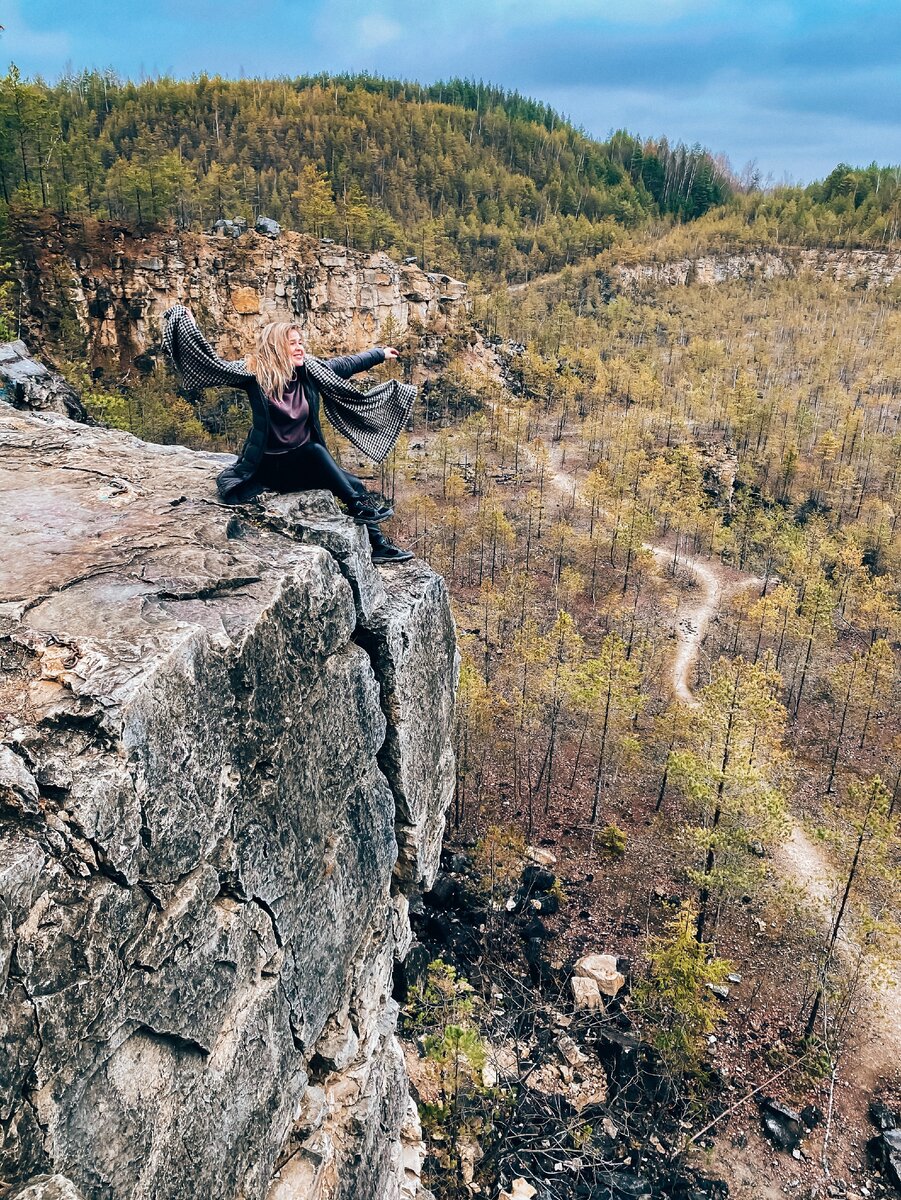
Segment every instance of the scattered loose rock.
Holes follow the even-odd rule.
[[[233,238],[239,238],[247,229],[247,222],[245,218],[240,217],[233,219],[220,219],[215,222],[211,228],[210,233],[227,236]]]
[[[525,853],[525,857],[529,862],[542,867],[550,867],[556,865],[557,860],[554,854],[548,849],[534,846],[527,846]]]
[[[573,1067],[581,1066],[588,1061],[588,1057],[582,1052],[574,1041],[569,1035],[564,1033],[557,1038],[557,1046],[561,1054],[569,1065]]]
[[[574,976],[587,978],[594,981],[599,991],[604,995],[611,997],[615,997],[626,982],[625,977],[618,969],[616,956],[609,954],[590,954],[584,956],[577,961],[574,970]]]
[[[806,1128],[812,1130],[818,1127],[825,1119],[824,1112],[816,1105],[808,1105],[801,1109],[800,1116]]]
[[[579,1010],[603,1010],[604,1004],[597,982],[593,979],[583,976],[576,975],[571,978],[570,982],[575,1008]]]
[[[498,1200],[530,1200],[537,1195],[537,1191],[528,1181],[523,1178],[518,1178],[513,1181],[509,1191],[502,1191],[499,1195]]]
[[[522,870],[521,879],[523,887],[533,893],[547,893],[553,888],[556,882],[556,876],[547,869],[534,865],[528,865]]]
[[[800,1114],[786,1105],[771,1098],[765,1098],[760,1101],[761,1117],[764,1129],[771,1142],[781,1149],[791,1152],[798,1148],[804,1135],[803,1122]]]

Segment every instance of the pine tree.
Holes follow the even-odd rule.
[[[781,741],[786,712],[775,696],[781,681],[768,659],[750,664],[740,657],[733,660],[722,659],[715,665],[711,682],[699,691],[687,745],[672,754],[669,777],[693,807],[696,822],[686,828],[687,839],[701,857],[701,866],[689,870],[689,877],[698,885],[697,939],[703,941],[712,900],[723,901],[753,889],[761,874],[760,860],[750,851],[754,842],[771,842],[786,832],[785,803],[778,786],[783,756]]]

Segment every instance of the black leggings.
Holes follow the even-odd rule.
[[[294,492],[322,488],[330,491],[346,504],[367,491],[362,481],[342,469],[329,453],[325,446],[319,443],[309,442],[283,454],[265,456],[258,474],[259,481],[280,492]]]

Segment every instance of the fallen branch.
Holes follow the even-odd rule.
[[[765,1089],[778,1079],[795,1068],[811,1054],[809,1048],[791,1063],[765,1080],[759,1085],[743,1096],[688,1139],[674,1157],[684,1153],[689,1147],[726,1117],[730,1115],[746,1102]]]

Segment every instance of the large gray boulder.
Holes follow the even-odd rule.
[[[77,392],[62,377],[31,358],[23,340],[0,343],[0,398],[16,408],[47,412],[54,412],[80,422],[86,421],[88,417]]]
[[[281,227],[279,223],[273,219],[260,215],[257,219],[254,227],[256,232],[270,238],[274,239],[280,236],[281,232]]]
[[[223,457],[145,444],[132,436],[0,406],[0,533],[5,549],[0,565],[0,911],[0,1180],[43,1190],[24,1195],[138,1200],[399,1197],[406,1187],[402,1130],[410,1130],[406,1076],[394,1033],[397,1011],[390,997],[393,960],[410,946],[407,893],[432,879],[453,777],[450,736],[456,651],[445,586],[420,562],[376,570],[368,557],[365,532],[343,517],[327,493],[275,498],[235,510],[218,504],[213,483]]]

